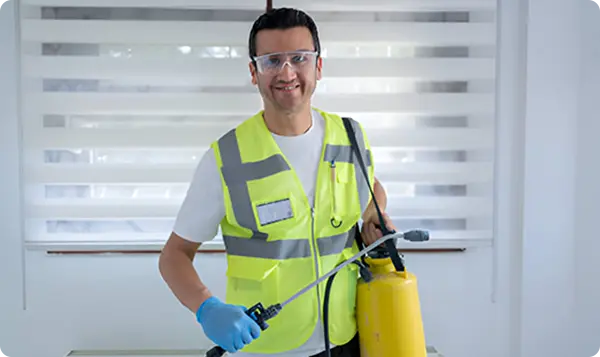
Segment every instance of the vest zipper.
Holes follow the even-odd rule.
[[[332,200],[333,218],[336,219],[337,217],[336,196],[336,167],[335,160],[332,160],[330,164],[331,172],[331,182]]]
[[[316,278],[315,280],[319,278],[320,276],[318,260],[317,244],[314,233],[314,223],[315,213],[314,206],[311,210],[311,239],[313,243],[314,262],[315,264]],[[318,302],[318,317],[321,321],[321,300],[320,296],[319,285],[315,286]]]

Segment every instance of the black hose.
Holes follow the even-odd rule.
[[[324,309],[323,313],[324,327],[325,347],[326,357],[331,357],[330,345],[329,338],[329,300],[331,288],[332,283],[334,278],[338,273],[336,272],[328,278],[326,285],[324,300]]]

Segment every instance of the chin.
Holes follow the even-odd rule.
[[[287,113],[295,113],[300,111],[302,107],[301,105],[278,105],[280,111]]]
[[[283,109],[290,110],[298,109],[302,107],[303,107],[306,102],[306,100],[303,95],[298,95],[291,98],[282,98],[279,96],[274,96],[272,99],[274,104],[278,107]]]
[[[276,107],[279,111],[290,114],[296,113],[302,111],[304,107],[305,107],[303,102],[300,102],[296,103],[276,103]]]

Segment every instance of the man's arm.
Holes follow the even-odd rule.
[[[379,207],[383,214],[387,206],[387,195],[384,188],[381,184],[379,180],[375,176],[373,191]],[[375,215],[377,218],[377,213],[375,205],[373,200],[371,199],[369,204],[363,213],[363,222],[372,215]]]
[[[212,295],[197,273],[193,264],[198,249],[202,242],[212,240],[217,234],[219,224],[225,214],[221,180],[212,149],[206,152],[202,158],[190,183],[188,191],[177,216],[173,230],[164,247],[159,259],[159,269],[161,276],[178,300],[192,312],[196,313],[200,305]]]
[[[218,170],[213,152],[209,150],[204,156],[199,164],[177,218],[174,229],[164,247],[159,260],[160,274],[178,300],[186,307],[195,314],[197,322],[201,325],[206,336],[212,341],[227,351],[233,353],[260,336],[261,331],[259,326],[250,316],[246,315],[241,307],[225,303],[211,293],[207,286],[200,279],[193,264],[194,258],[201,243],[213,239],[217,233],[219,224],[225,215],[221,178]]]
[[[363,213],[362,240],[367,246],[374,242],[383,236],[382,230],[376,227],[380,225],[379,216],[373,200],[372,199]],[[385,226],[390,230],[396,230],[389,216],[385,212],[387,205],[387,195],[383,186],[376,177],[375,179],[373,191],[379,207],[384,219]]]
[[[169,238],[162,251],[159,260],[159,270],[162,277],[177,299],[192,312],[195,313],[204,301],[213,295],[203,283],[199,277],[193,265],[193,261],[200,243],[192,242],[185,239],[173,232]]]

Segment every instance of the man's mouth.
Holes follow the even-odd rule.
[[[294,85],[278,86],[275,87],[276,90],[284,92],[290,92],[300,87],[299,83]]]

